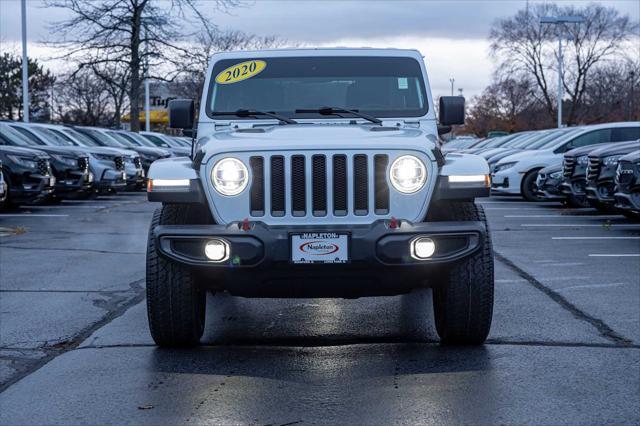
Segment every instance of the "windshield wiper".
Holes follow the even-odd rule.
[[[239,117],[264,116],[274,118],[278,120],[282,123],[291,124],[298,124],[295,120],[272,112],[262,111],[250,109],[240,109],[231,112],[215,111],[211,112],[211,115],[217,116],[224,115],[234,115]]]
[[[317,109],[296,109],[295,112],[298,113],[318,113],[321,115],[338,115],[344,113],[349,113],[369,121],[376,124],[382,124],[381,120],[377,118],[367,114],[359,112],[358,110],[354,110],[334,107],[329,107],[325,106]]]

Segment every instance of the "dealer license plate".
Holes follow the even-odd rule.
[[[349,261],[349,235],[344,233],[321,232],[319,233],[304,233],[291,235],[291,261],[294,263],[346,263]]]

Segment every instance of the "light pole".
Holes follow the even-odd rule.
[[[451,96],[455,95],[454,94],[454,84],[455,80],[454,78],[450,78],[449,80],[451,85]]]
[[[579,24],[579,23],[584,22],[584,18],[577,16],[559,16],[555,17],[544,17],[540,18],[540,24],[549,24],[556,25],[558,40],[558,73],[557,114],[558,128],[562,128],[562,109],[563,87],[562,81],[563,71],[563,61],[562,40],[564,24],[571,23]]]
[[[149,73],[148,46],[148,31],[145,23],[145,78],[144,82],[145,92],[145,118],[146,120],[145,129],[148,133],[150,130],[150,108]]]
[[[29,123],[30,108],[28,86],[28,67],[27,44],[27,39],[26,0],[22,0],[21,3],[22,35],[22,80],[23,102],[23,120],[25,123]]]

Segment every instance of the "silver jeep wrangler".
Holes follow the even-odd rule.
[[[247,297],[338,297],[351,298],[403,294],[418,288],[432,287],[436,329],[444,344],[482,344],[489,333],[492,315],[494,279],[492,246],[483,210],[473,199],[490,195],[489,166],[480,156],[441,153],[438,135],[465,121],[463,97],[440,97],[438,125],[425,67],[419,52],[413,50],[349,49],[295,49],[223,53],[212,56],[196,123],[193,100],[174,100],[169,105],[170,126],[194,137],[192,156],[155,161],[149,171],[148,200],[163,203],[153,216],[149,234],[146,281],[149,325],[156,344],[163,346],[197,345],[205,327],[206,290]]]

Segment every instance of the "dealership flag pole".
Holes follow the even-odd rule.
[[[23,101],[23,122],[28,123],[29,121],[29,104],[28,81],[28,68],[27,45],[26,13],[26,0],[21,0],[22,34],[22,79]]]

